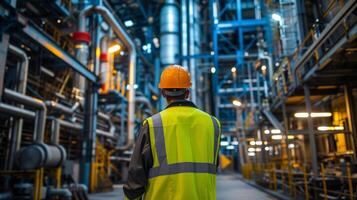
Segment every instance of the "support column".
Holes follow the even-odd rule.
[[[83,133],[84,137],[83,148],[83,161],[81,173],[81,181],[89,187],[91,182],[90,180],[93,170],[91,166],[95,162],[96,140],[97,117],[98,95],[98,86],[94,83],[87,81],[85,96],[84,109],[84,126]],[[100,42],[99,31],[100,27],[95,25],[98,25],[99,19],[99,15],[94,15],[93,18],[94,27],[98,27],[94,31],[92,43],[93,44],[92,49],[92,55],[94,68],[94,72],[97,76],[99,73],[99,54],[97,54],[95,50],[99,47]]]
[[[310,97],[310,90],[308,86],[306,85],[304,85],[304,89],[305,99],[306,109],[307,113],[309,113],[307,120],[308,124],[308,131],[309,137],[310,149],[312,161],[312,169],[314,178],[316,178],[317,177],[319,173],[318,173],[317,154],[316,142],[314,133],[313,124],[313,120],[311,116],[312,110],[311,102]]]
[[[356,156],[357,150],[357,124],[356,119],[357,121],[356,114],[355,103],[354,101],[351,87],[350,87],[346,85],[344,87],[344,93],[346,108],[348,123],[348,128],[352,135],[352,146],[354,154],[353,153],[353,158],[356,162],[357,158],[357,154]]]
[[[4,77],[6,65],[6,61],[8,49],[9,41],[9,35],[4,33],[0,37],[0,101],[2,98],[2,96],[4,88]]]
[[[283,137],[284,139],[286,144],[285,145],[285,149],[287,156],[288,164],[287,162],[288,166],[289,167],[290,167],[291,157],[290,152],[288,147],[289,143],[288,136],[289,133],[288,132],[289,127],[288,126],[288,120],[287,115],[285,101],[286,103],[286,99],[285,96],[282,104],[283,121],[284,123],[284,135],[283,133],[284,137]]]

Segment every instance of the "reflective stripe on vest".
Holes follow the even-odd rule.
[[[149,178],[152,178],[163,175],[168,175],[180,173],[205,173],[216,174],[216,160],[218,151],[219,127],[217,120],[213,117],[211,117],[213,123],[214,129],[214,163],[189,162],[186,162],[170,164],[167,163],[167,157],[165,145],[164,132],[162,121],[160,112],[152,117],[154,132],[156,152],[158,157],[159,165],[158,167],[151,168],[149,171]]]

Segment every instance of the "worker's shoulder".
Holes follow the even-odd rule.
[[[148,121],[154,119],[152,118],[156,118],[160,116],[160,113],[163,111],[159,112],[150,116],[151,117],[146,118],[143,122],[144,125],[148,123]]]
[[[196,111],[203,115],[209,116],[210,117],[218,121],[219,123],[219,121],[215,116],[211,115],[208,113],[204,111],[197,108],[196,107]]]

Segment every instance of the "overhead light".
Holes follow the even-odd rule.
[[[210,69],[212,74],[214,74],[216,72],[216,68],[215,67],[211,67],[211,69]]]
[[[319,126],[317,129],[317,130],[322,131],[337,131],[342,130],[340,131],[344,130],[344,127],[342,126]]]
[[[125,52],[124,51],[120,51],[120,55],[123,56],[125,55]]]
[[[236,67],[232,67],[231,70],[232,73],[235,73],[237,71]]]
[[[159,99],[158,98],[156,95],[152,95],[152,99],[155,101]]]
[[[240,143],[237,141],[232,141],[231,144],[234,145],[238,145]]]
[[[158,48],[160,47],[160,43],[158,38],[156,36],[154,39],[153,37],[153,42],[155,47]]]
[[[264,64],[261,68],[262,71],[266,71],[267,70],[267,66],[265,65]]]
[[[232,104],[238,107],[242,106],[242,103],[238,100],[236,99],[232,101]]]
[[[261,152],[261,148],[256,148],[255,151],[257,152]]]
[[[126,85],[126,89],[129,90],[131,89],[131,87],[128,83],[128,85]],[[137,89],[138,87],[137,83],[136,85],[135,83],[133,86],[133,89]]]
[[[294,136],[292,135],[288,135],[288,139],[294,139]]]
[[[275,64],[276,67],[279,67],[280,65],[279,61],[278,63],[277,61]]]
[[[311,115],[311,117],[317,118],[318,117],[331,117],[332,115],[332,113],[330,112],[312,112]],[[297,118],[305,118],[309,117],[309,114],[306,112],[299,112],[297,113],[296,113],[293,115]]]
[[[280,134],[282,132],[278,129],[272,129],[270,132],[273,134]]]
[[[255,148],[251,148],[253,147],[249,148],[248,147],[248,152],[255,152]]]
[[[248,152],[248,156],[252,156],[251,157],[255,156],[255,152]]]
[[[271,148],[267,146],[263,149],[265,149],[265,151],[269,151],[270,149]]]
[[[134,23],[132,20],[128,20],[124,22],[124,25],[127,27],[131,27],[135,24]]]
[[[282,135],[272,135],[271,139],[272,138],[274,140],[281,140],[282,139]]]
[[[214,55],[214,51],[211,51],[210,54],[213,55]]]
[[[264,131],[265,134],[270,134],[270,130],[267,129],[265,130]]]
[[[295,148],[295,145],[294,144],[290,144],[289,143],[288,148],[293,149],[291,148]]]
[[[283,19],[282,18],[279,14],[275,13],[272,14],[272,19],[276,21],[280,21],[279,22]]]
[[[308,113],[296,113],[293,115],[297,118],[307,118],[309,116]]]
[[[61,23],[61,19],[58,19],[57,22],[59,25]]]
[[[221,141],[220,144],[222,146],[228,146],[229,144],[229,142],[227,141]]]
[[[111,46],[108,48],[108,53],[114,53],[120,50],[121,48],[122,47],[118,44],[115,44]]]
[[[250,141],[250,145],[258,145],[259,146],[263,144],[263,142],[261,141]]]
[[[230,145],[225,148],[231,150],[234,149],[234,146]]]

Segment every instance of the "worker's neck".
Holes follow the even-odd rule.
[[[168,104],[170,104],[177,101],[185,101],[188,99],[166,99]]]

